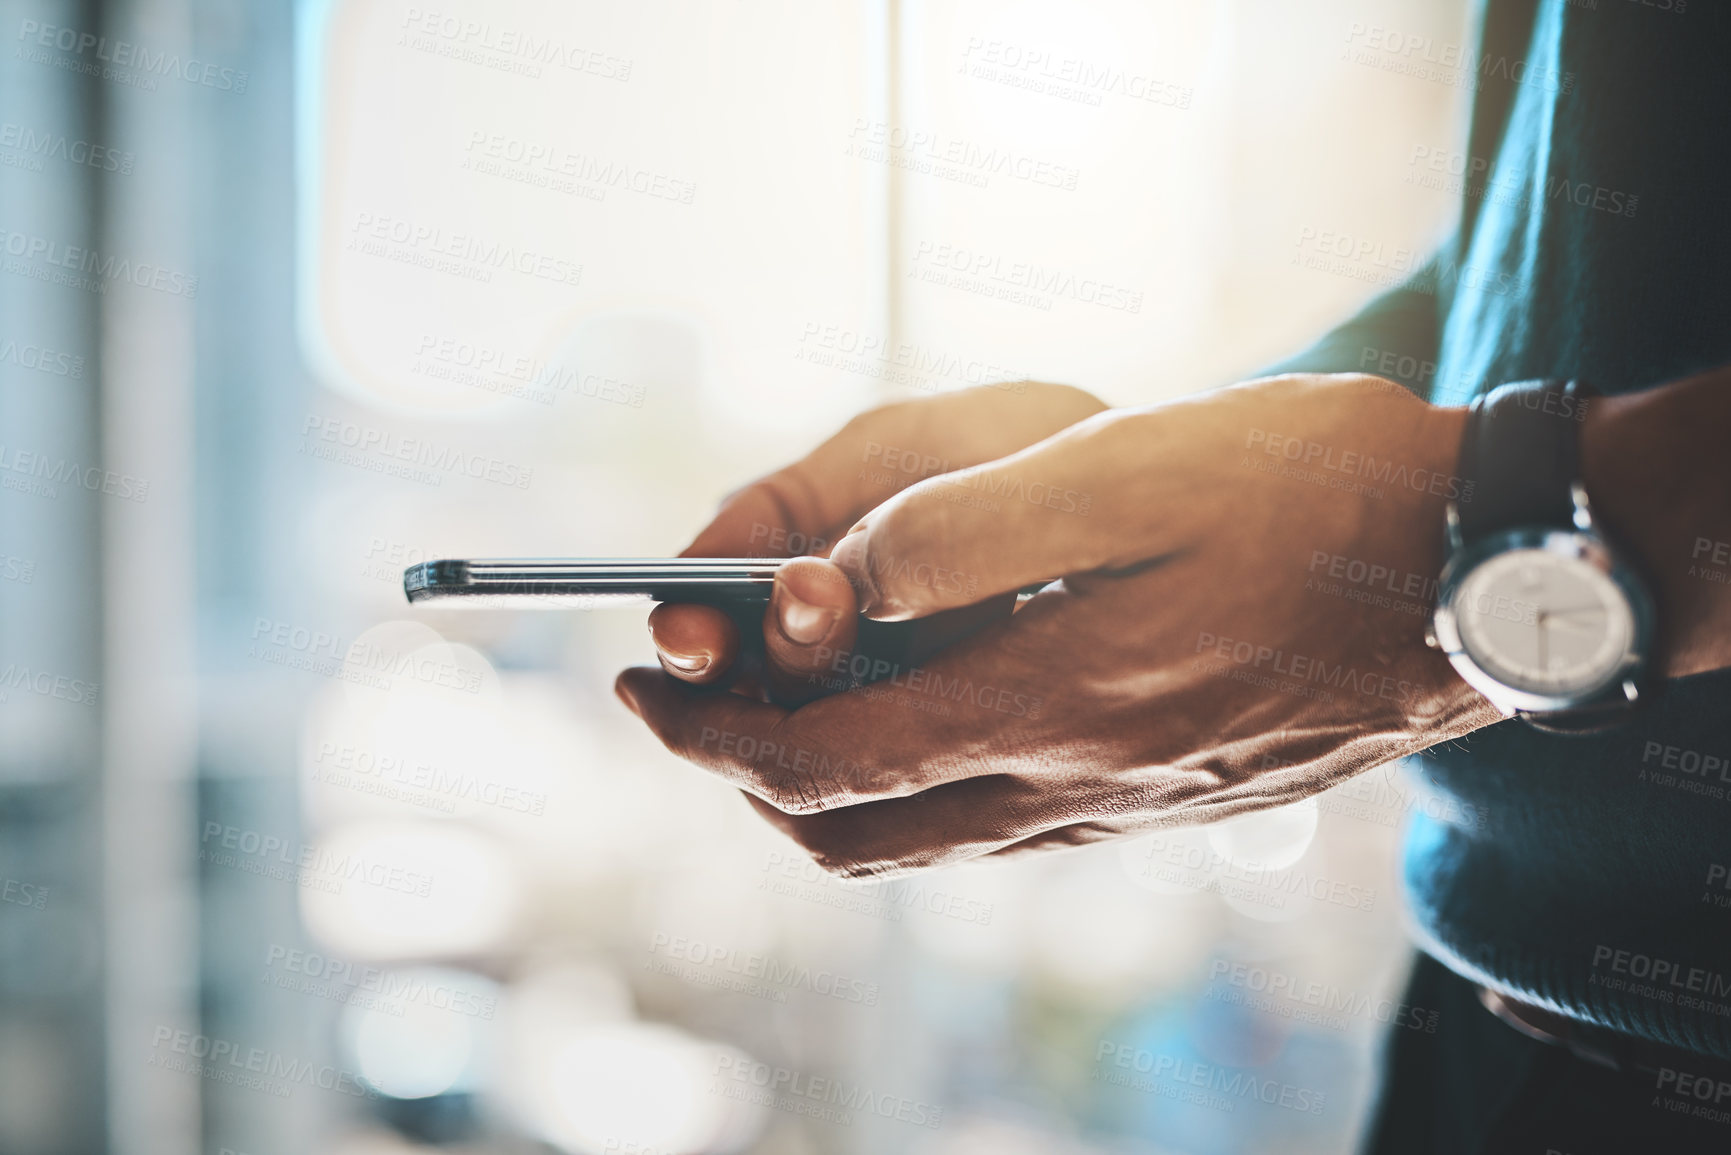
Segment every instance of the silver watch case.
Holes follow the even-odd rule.
[[[1437,600],[1426,629],[1426,644],[1443,652],[1464,680],[1507,715],[1560,713],[1615,704],[1633,705],[1639,697],[1641,678],[1653,645],[1656,615],[1644,582],[1620,560],[1609,544],[1595,529],[1584,491],[1578,484],[1573,487],[1575,528],[1523,527],[1493,533],[1467,546],[1461,542],[1457,507],[1451,502],[1447,511],[1450,555],[1440,575]],[[1633,624],[1632,643],[1617,666],[1596,685],[1569,695],[1545,695],[1508,686],[1483,669],[1465,649],[1453,603],[1460,586],[1471,571],[1492,557],[1515,549],[1536,549],[1587,562],[1611,580],[1627,600]]]

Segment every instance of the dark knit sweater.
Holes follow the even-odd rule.
[[[1477,51],[1459,64],[1477,74],[1459,230],[1424,270],[1277,371],[1407,371],[1406,385],[1440,403],[1459,404],[1502,382],[1539,377],[1581,377],[1606,393],[1639,390],[1731,362],[1731,5],[1719,0],[1487,0]],[[1731,673],[1672,681],[1639,721],[1607,736],[1549,736],[1513,720],[1425,753],[1410,768],[1459,804],[1429,809],[1475,817],[1458,823],[1417,814],[1407,836],[1403,874],[1421,945],[1459,973],[1572,1016],[1658,1041],[1731,1057]],[[1687,469],[1690,463],[1659,460],[1653,470]],[[1699,580],[1727,579],[1703,562]]]

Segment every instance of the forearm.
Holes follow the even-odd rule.
[[[1662,634],[1657,670],[1668,678],[1731,667],[1731,436],[1731,370],[1720,370],[1647,391],[1593,400],[1583,426],[1583,473],[1596,513],[1611,535],[1632,553],[1657,602]]]

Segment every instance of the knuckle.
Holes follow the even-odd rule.
[[[1040,386],[1050,393],[1052,397],[1066,407],[1084,416],[1088,416],[1105,411],[1109,408],[1105,403],[1091,393],[1073,386],[1058,384]]]
[[[860,768],[852,757],[839,754],[840,747],[827,732],[792,723],[792,717],[785,718],[757,741],[749,752],[742,750],[736,764],[753,792],[785,815],[818,815],[860,801]]]
[[[811,856],[814,862],[827,874],[837,879],[848,880],[864,877],[859,871],[865,868],[847,859],[830,854],[812,851]]]
[[[833,440],[844,444],[881,438],[887,434],[893,436],[918,420],[918,406],[929,398],[892,401],[861,411],[846,421]]]
[[[1109,411],[1095,416],[1088,421],[1086,430],[1091,436],[1092,448],[1109,450],[1146,445],[1151,434],[1161,429],[1166,419],[1165,415],[1155,410],[1125,409]]]
[[[785,824],[784,828],[795,843],[826,874],[842,880],[860,880],[874,878],[893,872],[899,864],[882,846],[871,846],[866,830],[854,815],[841,812],[801,817]]]
[[[794,776],[780,776],[763,784],[760,789],[764,798],[780,812],[794,816],[808,816],[820,814],[835,808],[839,803],[812,783]]]
[[[884,864],[868,862],[846,862],[829,871],[836,877],[850,881],[866,881],[889,873],[890,867]]]
[[[829,835],[808,835],[797,840],[816,865],[827,874],[840,880],[859,880],[871,878],[883,872],[884,865],[861,856],[844,842]]]

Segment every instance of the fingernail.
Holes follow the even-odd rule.
[[[810,645],[819,641],[828,634],[838,615],[837,611],[824,609],[801,600],[784,586],[777,590],[777,611],[776,618],[779,628],[789,641],[799,645]]]
[[[711,654],[686,655],[673,653],[666,650],[659,650],[659,657],[664,664],[673,667],[680,672],[693,675],[701,673],[709,667],[713,659]]]

